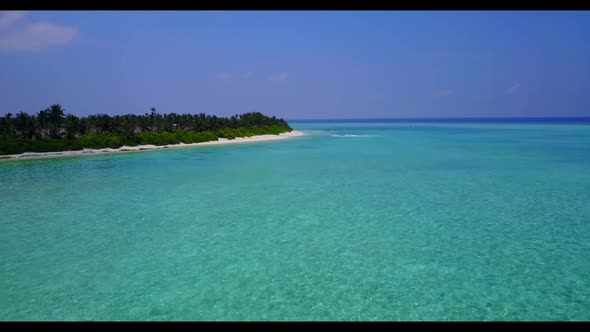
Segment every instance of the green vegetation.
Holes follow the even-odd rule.
[[[49,152],[73,150],[110,148],[118,148],[124,145],[131,146],[147,144],[160,145],[186,143],[184,144],[212,141],[222,138],[233,139],[237,137],[247,137],[266,134],[278,134],[292,131],[291,127],[282,119],[266,116],[257,112],[246,113],[225,118],[202,114],[158,114],[155,108],[151,108],[151,112],[140,115],[131,114],[114,116],[102,114],[79,118],[71,114],[65,115],[64,110],[60,105],[56,104],[33,115],[21,112],[14,116],[10,113],[0,118],[0,155],[30,152]]]

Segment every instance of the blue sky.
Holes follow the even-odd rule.
[[[590,12],[429,11],[292,11],[237,11],[233,12],[213,11],[66,11],[35,11],[31,12],[0,12],[0,113],[35,112],[54,103],[61,103],[66,111],[77,115],[143,113],[153,106],[163,113],[205,113],[223,116],[255,110],[288,119],[338,118],[586,116],[590,116]]]

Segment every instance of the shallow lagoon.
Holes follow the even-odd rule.
[[[306,136],[276,141],[111,155],[0,162],[0,246],[2,253],[0,280],[0,319],[6,320],[590,320],[590,126],[585,124],[469,123],[445,123],[291,122],[292,127],[306,132]]]

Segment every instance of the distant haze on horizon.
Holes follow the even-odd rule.
[[[0,114],[24,112],[31,114],[56,103],[77,116],[93,114],[144,114],[153,106],[161,113],[204,113],[223,116],[254,111],[289,119],[537,117],[590,117],[590,12],[430,11],[284,11],[214,11],[34,11],[30,12],[0,11]]]

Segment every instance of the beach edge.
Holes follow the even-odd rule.
[[[219,145],[268,141],[298,137],[305,135],[303,131],[298,131],[294,130],[286,133],[282,133],[275,135],[269,134],[246,137],[237,137],[234,139],[219,138],[218,140],[205,142],[184,144],[185,143],[162,145],[158,146],[154,145],[123,146],[116,149],[109,148],[99,149],[87,149],[72,151],[40,152],[27,152],[20,154],[0,155],[0,161],[48,158],[54,158],[76,156],[89,156],[122,153],[147,151],[163,149],[170,149],[194,147],[215,145]]]

